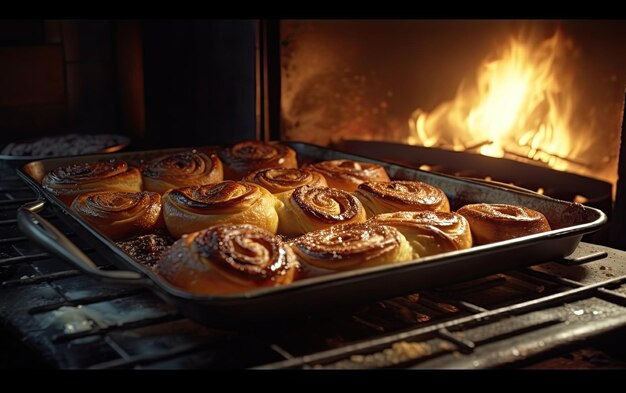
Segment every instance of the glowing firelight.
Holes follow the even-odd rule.
[[[463,81],[454,100],[442,103],[429,113],[417,109],[410,121],[410,126],[415,133],[408,142],[429,146],[439,146],[460,150],[476,150],[485,155],[497,157],[509,156],[524,157],[544,162],[556,169],[565,170],[570,166],[580,164],[574,159],[592,143],[591,138],[577,139],[572,117],[574,102],[573,75],[566,70],[564,58],[572,52],[572,43],[557,31],[554,36],[535,45],[517,38],[511,38],[498,56],[485,61],[481,66],[474,82]]]

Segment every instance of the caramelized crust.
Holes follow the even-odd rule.
[[[287,284],[292,281],[297,267],[292,251],[282,243],[278,237],[260,228],[248,224],[232,225],[228,224],[215,226],[183,236],[169,250],[164,253],[157,267],[157,272],[174,285],[195,294],[202,295],[215,295],[239,293],[263,287]]]
[[[140,172],[137,168],[130,168],[125,161],[116,159],[92,163],[75,164],[69,166],[56,168],[48,173],[42,180],[42,186],[46,189],[54,194],[69,206],[76,196],[86,192],[109,190],[114,191],[137,192],[142,191],[142,180]]]
[[[172,236],[179,238],[184,234],[193,232],[219,224],[253,224],[276,234],[278,219],[276,208],[282,205],[274,196],[262,187],[253,183],[243,182],[225,181],[219,183],[207,185],[181,188],[170,190],[163,195],[163,206],[165,222],[168,230]]]
[[[450,210],[448,198],[442,190],[438,188],[422,182],[412,181],[392,181],[390,182],[366,182],[358,186],[355,195],[362,203],[369,217],[373,216],[377,214],[401,211],[436,211],[449,212]]]
[[[220,182],[223,180],[223,166],[217,155],[193,150],[189,151],[166,155],[150,161],[141,166],[141,170],[145,189],[163,194],[170,189],[181,187],[196,186]]]
[[[288,146],[280,143],[267,143],[259,141],[245,141],[226,148],[221,149],[218,153],[220,158],[224,164],[224,178],[227,179],[237,180],[241,179],[249,173],[260,169],[276,167],[289,168],[297,168],[296,152]]]
[[[470,204],[462,207],[457,212],[465,217],[469,223],[474,242],[479,245],[502,241],[538,233],[549,231],[551,230],[549,223],[543,214],[539,212],[525,207],[505,204]]]
[[[164,226],[163,218],[161,212],[161,198],[160,194],[148,191],[135,193],[115,191],[96,191],[82,194],[75,198],[71,205],[72,210],[107,236],[115,241],[134,236],[151,233]]]
[[[314,275],[337,271],[343,271],[374,266],[398,263],[410,260],[412,256],[411,248],[404,236],[395,228],[374,223],[359,223],[338,225],[325,229],[308,233],[292,241],[291,246],[302,265],[303,271],[310,275]]]
[[[413,258],[421,257],[468,248],[472,247],[472,236],[468,222],[462,215],[451,212],[443,212],[421,211],[417,212],[405,211],[404,212],[386,213],[374,216],[368,221],[395,227],[407,238],[413,249]]]
[[[266,168],[251,172],[244,180],[256,183],[267,189],[269,191],[274,194],[293,191],[295,188],[306,185],[315,186],[326,186],[327,184],[325,179],[320,173],[296,168]]]
[[[389,177],[385,170],[382,166],[376,164],[346,160],[333,160],[329,161],[323,161],[303,167],[309,170],[319,172],[325,177],[329,187],[340,189],[345,191],[352,192],[356,190],[359,184],[369,181],[382,181],[380,182],[390,181]]]
[[[336,224],[365,222],[366,218],[365,212],[359,200],[350,193],[340,190],[327,187],[316,187],[307,185],[296,188],[292,193],[287,192],[276,195],[283,205],[278,209],[279,222],[278,233],[288,236],[296,236],[312,231],[327,228]]]
[[[162,234],[148,234],[135,237],[125,241],[120,241],[116,243],[120,248],[134,259],[150,269],[154,270],[159,262],[162,254],[173,244],[174,240],[170,236]]]

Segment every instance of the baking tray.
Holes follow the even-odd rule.
[[[51,158],[51,155],[45,156],[24,155],[24,156],[4,154],[0,154],[0,173],[10,172],[14,173],[16,169],[26,164],[35,160]],[[99,134],[95,136],[109,137],[113,143],[107,146],[102,146],[96,151],[80,154],[95,154],[116,152],[125,148],[130,144],[130,139],[125,136],[117,134]],[[32,143],[37,141],[37,138],[30,138],[32,139],[19,140],[7,145],[0,147],[0,151],[12,144]],[[53,137],[62,137],[69,136],[71,135],[56,135]],[[57,154],[55,157],[61,156],[61,154]]]
[[[41,187],[41,179],[50,169],[75,163],[116,157],[132,163],[184,149],[171,149],[44,159],[31,162],[18,169],[18,175],[42,196],[39,201],[25,205],[18,210],[18,226],[27,236],[53,253],[74,263],[87,273],[103,281],[148,287],[170,303],[174,304],[186,316],[201,323],[222,327],[247,327],[268,321],[275,321],[350,307],[355,307],[376,300],[413,293],[421,289],[453,283],[477,277],[562,258],[570,254],[575,250],[583,235],[598,230],[608,219],[600,210],[535,194],[419,170],[304,143],[288,142],[296,150],[300,164],[316,161],[339,159],[349,159],[376,163],[385,167],[392,179],[416,180],[426,182],[442,189],[448,197],[453,210],[467,203],[505,203],[524,206],[542,212],[550,222],[553,230],[520,238],[422,258],[401,264],[374,267],[311,278],[278,287],[265,288],[234,295],[206,296],[195,295],[175,287],[122,251],[116,244],[80,218],[51,193]],[[114,271],[99,270],[94,263],[48,222],[35,213],[48,203],[53,211],[91,245],[122,270]]]

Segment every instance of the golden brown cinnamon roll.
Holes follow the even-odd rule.
[[[343,271],[374,266],[399,263],[410,260],[412,256],[411,247],[403,235],[396,228],[372,223],[360,223],[338,225],[322,230],[308,233],[293,240],[290,244],[300,262],[305,275],[317,275],[337,271]]]
[[[274,194],[293,191],[297,187],[305,185],[316,186],[327,186],[326,180],[320,173],[296,168],[264,168],[251,173],[244,180],[259,184]]]
[[[186,235],[174,243],[170,249],[164,253],[157,267],[157,272],[174,285],[195,294],[202,295],[214,295],[239,293],[263,287],[287,284],[292,281],[297,264],[291,250],[283,245],[278,237],[260,228],[246,224],[238,225],[219,225]]]
[[[426,211],[424,210],[449,212],[450,211],[448,198],[443,191],[438,188],[425,183],[414,181],[393,181],[389,182],[366,182],[360,185],[355,192],[355,196],[361,201],[369,217],[379,214],[400,211]]]
[[[472,247],[472,237],[468,222],[462,215],[451,212],[443,212],[421,211],[417,212],[407,211],[388,213],[376,215],[367,221],[395,227],[406,237],[413,249],[413,258],[421,257],[468,248]]]
[[[551,230],[549,223],[543,214],[534,210],[525,207],[505,204],[470,204],[460,208],[457,212],[465,217],[469,223],[473,238],[475,244],[486,244],[515,238],[528,235],[549,231]]]
[[[259,141],[245,141],[223,149],[219,150],[218,153],[224,164],[224,179],[238,180],[251,172],[259,169],[275,167],[290,168],[297,168],[296,152],[288,146],[280,143],[267,143]]]
[[[219,183],[199,186],[181,188],[170,190],[163,195],[163,209],[166,226],[170,234],[178,238],[184,234],[194,232],[217,224],[241,224],[246,223],[258,226],[275,234],[278,223],[276,208],[282,205],[273,194],[256,184],[247,182],[224,181]]]
[[[313,164],[307,165],[303,168],[321,173],[325,177],[329,187],[341,189],[345,191],[352,192],[356,190],[359,184],[369,181],[390,181],[389,177],[386,171],[382,166],[375,164],[363,162],[359,162],[350,160],[333,160],[329,161],[324,161]]]
[[[121,240],[133,236],[151,233],[158,228],[163,228],[164,224],[161,212],[161,195],[154,192],[142,192],[98,191],[81,194],[75,198],[70,207],[80,216],[114,241]]]
[[[192,186],[196,186],[220,182],[223,180],[223,166],[216,154],[209,154],[194,150],[166,155],[150,161],[142,165],[141,169],[145,190],[152,191],[162,194],[169,189]]]
[[[42,180],[42,186],[54,194],[63,201],[69,205],[77,195],[87,192],[108,190],[132,192],[138,192],[142,190],[142,182],[141,175],[138,169],[129,167],[125,161],[116,159],[110,159],[110,160],[93,163],[76,164],[64,167],[57,168],[49,172]]]
[[[340,190],[327,187],[302,186],[297,188],[291,193],[287,192],[275,195],[284,204],[277,209],[279,218],[278,233],[288,236],[296,236],[312,231],[327,228],[336,224],[354,223],[365,222],[366,214],[359,200],[350,193]]]

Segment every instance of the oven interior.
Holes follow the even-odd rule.
[[[259,326],[249,331],[224,331],[194,323],[149,291],[97,282],[31,244],[17,229],[16,208],[37,198],[9,169],[0,184],[0,303],[2,368],[16,365],[64,368],[474,368],[513,367],[544,368],[620,368],[626,365],[625,349],[611,344],[626,322],[626,270],[619,201],[620,141],[626,66],[626,55],[619,44],[626,38],[626,24],[621,21],[477,21],[368,20],[110,21],[32,20],[0,23],[3,76],[13,87],[31,94],[6,94],[0,103],[2,142],[63,132],[92,133],[116,131],[132,138],[131,149],[232,143],[244,139],[303,140],[439,172],[509,183],[563,199],[587,203],[608,213],[617,229],[586,237],[575,252],[566,259],[373,303],[367,306],[295,320],[287,326]],[[466,123],[483,101],[475,94],[495,89],[481,72],[496,67],[506,53],[538,62],[545,88],[534,92],[530,113],[522,124],[535,134],[495,131],[478,137]],[[50,211],[44,213],[105,270],[113,267]],[[444,130],[434,139],[442,119],[463,117],[465,130]],[[585,143],[563,150],[543,148],[564,137]],[[42,79],[40,83],[29,82],[24,67]],[[511,66],[531,73],[525,64]]]
[[[281,130],[283,139],[300,140],[324,145],[343,140],[375,140],[467,152],[525,162],[615,183],[624,87],[626,83],[626,56],[621,48],[626,29],[622,21],[538,20],[339,20],[287,20],[280,22],[281,88]]]

